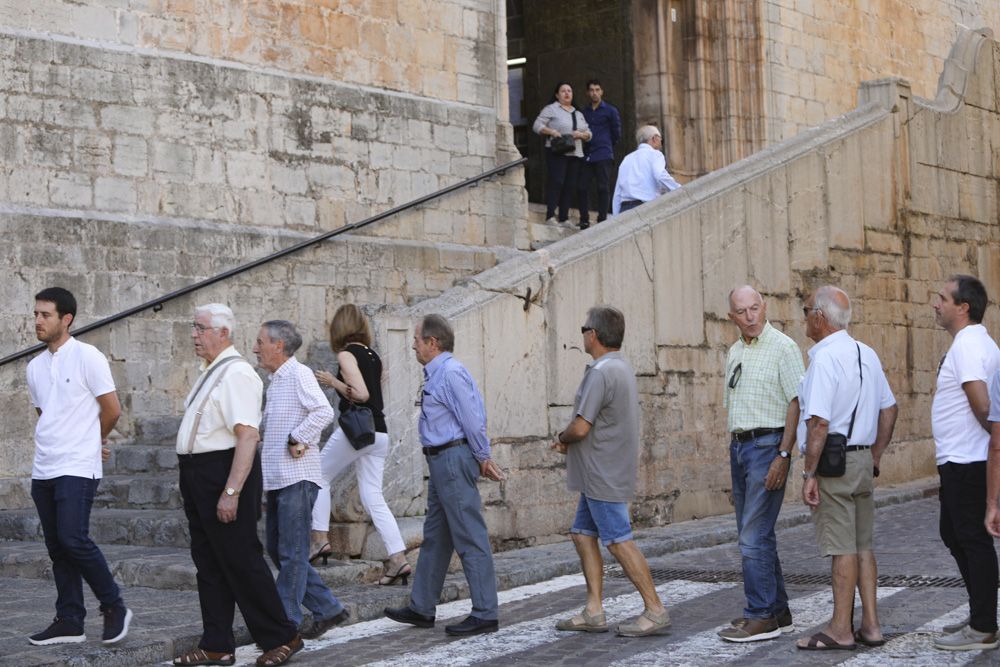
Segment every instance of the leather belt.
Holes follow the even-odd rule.
[[[780,427],[776,428],[764,428],[754,429],[742,432],[734,432],[731,434],[733,439],[741,443],[747,442],[767,435],[784,432],[784,427]]]
[[[424,456],[434,456],[447,449],[458,446],[467,444],[467,440],[465,438],[461,438],[436,446],[428,447],[426,446],[422,448]]]
[[[847,452],[867,450],[871,449],[872,445],[852,445],[845,448]]]

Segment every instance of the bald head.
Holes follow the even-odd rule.
[[[766,323],[766,306],[762,297],[751,285],[743,285],[735,288],[729,293],[729,310],[728,317],[739,329],[742,337],[748,342],[761,334]]]

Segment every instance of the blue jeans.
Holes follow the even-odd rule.
[[[739,537],[746,606],[744,613],[745,618],[768,618],[776,616],[789,607],[776,545],[775,524],[784,498],[785,486],[773,491],[764,490],[764,482],[769,468],[777,454],[777,449],[782,437],[779,432],[741,443],[733,439],[730,445],[730,456],[733,493]]]
[[[268,554],[279,570],[276,586],[288,619],[298,626],[302,621],[301,604],[309,609],[317,621],[330,618],[342,612],[344,608],[342,604],[332,593],[309,562],[311,513],[319,488],[314,482],[301,481],[280,489],[267,492],[266,536]]]
[[[52,567],[57,590],[56,617],[77,624],[82,630],[86,611],[83,598],[82,581],[86,580],[103,609],[123,604],[120,593],[101,551],[89,536],[89,519],[94,497],[99,483],[98,479],[69,476],[44,480],[32,479],[31,494],[37,509]]]
[[[581,494],[573,524],[569,532],[599,538],[604,546],[628,541],[633,539],[628,508],[628,503],[603,501],[589,498]]]

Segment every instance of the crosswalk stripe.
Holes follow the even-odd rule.
[[[893,639],[882,647],[867,649],[841,664],[840,667],[880,667],[890,662],[894,665],[902,665],[914,667],[961,666],[973,661],[981,655],[982,651],[967,651],[959,652],[939,650],[933,647],[933,640],[942,630],[944,626],[956,623],[964,619],[968,613],[968,604],[964,603],[921,626],[914,631]]]
[[[380,618],[333,629],[321,638],[307,641],[304,652],[318,651],[335,645],[401,630],[408,627],[386,618]],[[582,573],[558,577],[538,583],[522,586],[497,592],[500,605],[516,602],[524,599],[585,585]],[[468,615],[471,610],[471,600],[465,599],[438,605],[436,612],[437,619],[445,619]],[[261,652],[253,644],[236,648],[236,665],[253,664]]]
[[[462,641],[461,654],[457,655],[454,647],[448,644],[437,646],[423,651],[401,654],[388,661],[373,663],[371,667],[391,667],[397,665],[437,667],[445,663],[450,667],[458,667],[486,661],[564,639],[571,634],[557,631],[554,627],[556,621],[579,611],[575,608],[545,617],[501,627],[500,631],[470,638]],[[682,581],[673,581],[657,587],[657,591],[665,598],[669,607],[720,590],[734,587],[732,583],[713,583]],[[604,606],[611,626],[631,615],[639,613],[643,607],[639,593],[630,593],[605,599]]]
[[[760,642],[735,643],[725,641],[718,637],[718,628],[695,634],[677,643],[673,643],[657,650],[644,652],[613,663],[617,667],[644,667],[668,659],[671,665],[714,665],[736,659],[746,655],[762,646]],[[789,604],[797,631],[821,624],[828,620],[832,611],[832,597],[829,589],[800,598],[790,599]],[[879,601],[906,589],[886,587],[878,589],[877,596]]]

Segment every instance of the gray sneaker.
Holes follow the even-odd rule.
[[[766,619],[748,619],[740,626],[731,626],[722,630],[717,633],[719,637],[726,641],[735,642],[751,642],[772,639],[780,636],[782,632],[774,618]]]
[[[952,634],[957,632],[969,624],[971,620],[971,616],[967,616],[964,620],[954,624],[944,626],[942,630],[944,634]]]
[[[792,617],[790,610],[786,608],[783,612],[776,616],[777,623],[782,633],[790,633],[795,630]],[[747,623],[748,619],[744,617],[740,617],[732,620],[731,625],[738,628],[742,627]]]
[[[979,632],[967,625],[957,632],[937,638],[934,643],[935,648],[956,651],[973,650],[996,649],[999,644],[996,633]]]

